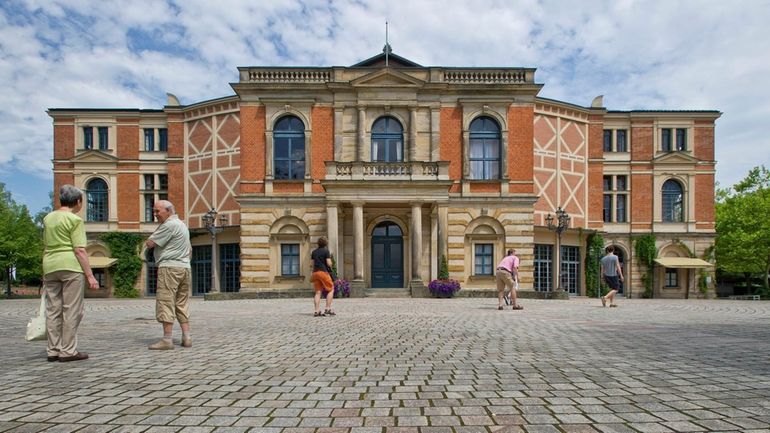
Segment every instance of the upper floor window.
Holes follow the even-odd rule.
[[[163,152],[168,151],[168,132],[167,128],[159,128],[158,130],[159,140],[158,145],[159,143],[159,150]]]
[[[603,222],[627,222],[627,210],[628,192],[627,175],[605,175],[603,178],[603,187],[604,191],[603,202]]]
[[[471,122],[470,127],[469,147],[470,153],[470,179],[499,179],[501,170],[501,136],[500,127],[496,121],[489,117],[483,116],[477,118]]]
[[[155,130],[152,128],[144,128],[144,151],[155,151]]]
[[[394,162],[403,161],[403,128],[399,121],[392,117],[386,116],[378,119],[373,123],[371,136],[372,144],[372,161]]]
[[[628,152],[627,139],[627,130],[623,129],[612,130],[610,129],[605,129],[603,133],[603,152]]]
[[[687,151],[687,130],[684,128],[663,128],[661,131],[661,148],[663,152],[680,151]]]
[[[108,149],[108,127],[98,127],[98,148],[103,151]]]
[[[304,179],[305,173],[305,136],[304,132],[305,128],[303,122],[298,118],[294,116],[285,116],[277,121],[274,128],[274,179]]]
[[[667,222],[684,222],[683,207],[683,189],[680,183],[669,178],[662,186],[662,221]]]
[[[143,190],[144,212],[144,222],[154,222],[153,207],[155,202],[168,199],[168,174],[144,174],[144,186]]]
[[[87,126],[83,128],[83,138],[84,136],[83,148],[88,150],[93,149],[93,127]]]
[[[94,178],[86,184],[87,207],[86,212],[86,221],[91,222],[106,222],[108,219],[108,191],[107,184],[102,178]]]

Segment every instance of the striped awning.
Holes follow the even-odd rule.
[[[89,264],[92,269],[108,268],[114,264],[118,259],[107,257],[89,256]]]
[[[676,257],[662,257],[654,260],[657,263],[667,268],[699,269],[702,268],[713,267],[713,264],[698,258]]]

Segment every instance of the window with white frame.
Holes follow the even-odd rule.
[[[661,192],[662,197],[662,221],[667,222],[684,222],[684,215],[683,190],[682,186],[677,180],[669,179],[663,184]]]
[[[104,222],[108,221],[108,187],[106,182],[100,178],[95,178],[88,181],[86,185],[86,196],[87,200],[86,217],[86,222]]]
[[[281,244],[281,276],[300,276],[300,244]]]
[[[561,270],[562,286],[569,294],[578,294],[580,286],[580,248],[576,246],[561,246]]]
[[[628,185],[628,175],[605,175],[603,178],[603,188],[604,192],[603,199],[603,221],[608,223],[615,222],[620,223],[627,222]]]
[[[158,151],[165,152],[168,150],[168,132],[167,128],[143,128],[143,150],[150,152]]]
[[[469,138],[469,149],[470,179],[478,179],[482,180],[499,179],[501,174],[501,129],[497,122],[490,117],[482,116],[473,120],[470,125]]]
[[[687,128],[661,128],[661,149],[663,152],[680,151],[687,151]]]
[[[82,128],[83,132],[83,149],[84,149],[88,150],[93,149],[93,127],[89,126],[86,126]]]
[[[143,176],[144,187],[142,191],[143,195],[144,209],[144,222],[153,222],[154,218],[153,211],[154,203],[160,200],[168,200],[168,174],[153,174],[145,173]]]
[[[372,125],[371,140],[371,157],[372,161],[392,162],[398,162],[403,161],[404,147],[403,128],[400,122],[392,116],[385,116],[377,119]]]
[[[474,274],[478,276],[489,276],[493,275],[494,262],[493,264],[494,256],[494,251],[493,244],[475,244],[474,251]]]
[[[605,129],[603,132],[603,152],[628,152],[627,133],[627,129]]]
[[[665,287],[670,288],[678,287],[678,273],[677,269],[673,268],[665,268],[665,274],[664,281]]]
[[[553,287],[552,284],[552,257],[553,245],[537,244],[534,247],[534,280],[533,287],[535,291],[544,292],[551,291]]]
[[[304,179],[306,170],[305,151],[305,127],[303,122],[299,118],[289,115],[280,118],[275,124],[273,136],[274,148],[274,179]]]

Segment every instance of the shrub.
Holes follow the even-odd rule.
[[[435,279],[430,282],[428,287],[431,294],[435,297],[439,297],[444,298],[453,297],[456,292],[460,290],[460,284],[457,280],[449,279]]]

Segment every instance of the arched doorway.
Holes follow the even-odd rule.
[[[372,232],[371,247],[371,288],[404,288],[403,260],[403,233],[398,225],[388,220],[377,225]]]
[[[614,253],[618,258],[624,280],[619,289],[618,294],[625,296],[624,291],[627,284],[630,284],[630,280],[627,273],[625,253],[623,250],[616,245]]]

